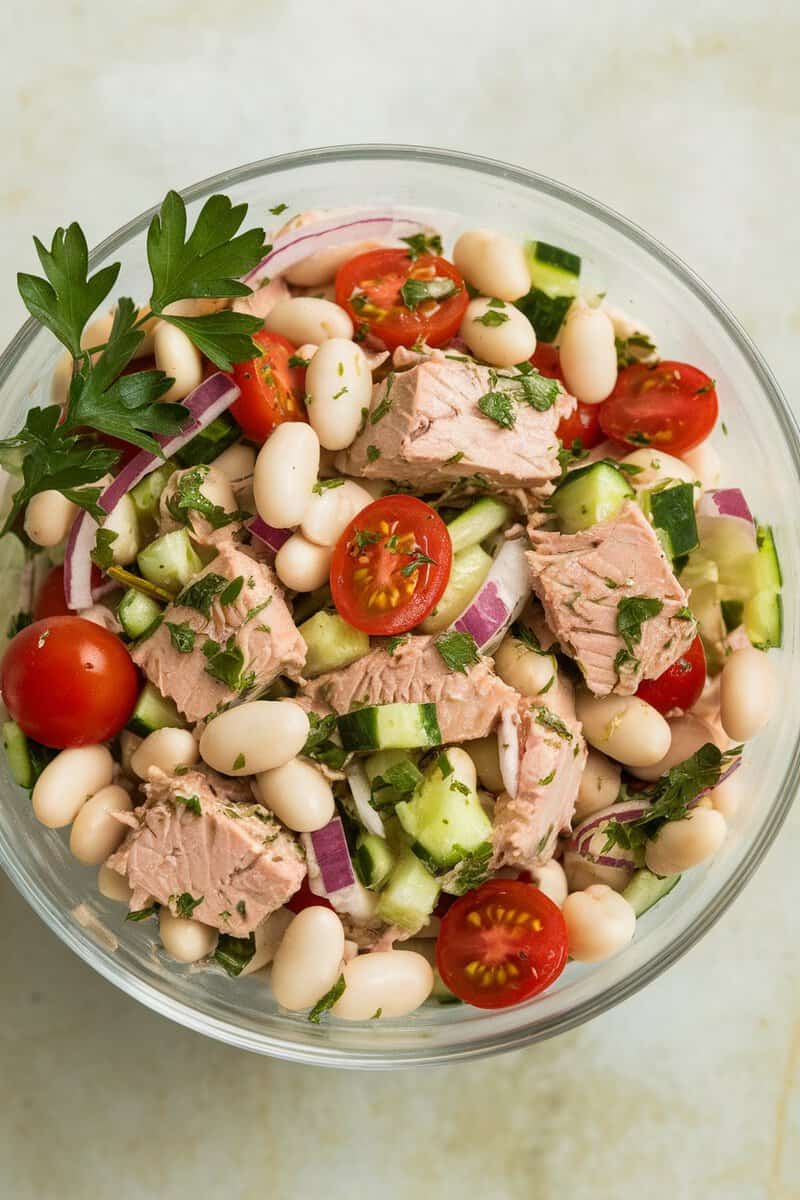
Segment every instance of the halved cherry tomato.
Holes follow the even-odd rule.
[[[421,339],[431,346],[440,346],[457,332],[469,300],[463,279],[451,263],[436,255],[424,254],[413,260],[406,251],[395,249],[379,249],[357,256],[343,265],[337,273],[335,285],[337,303],[347,311],[356,326],[365,336],[368,331],[390,350],[402,345],[408,347]]]
[[[599,422],[604,433],[609,437],[633,446],[648,446],[678,455],[697,446],[709,436],[717,420],[718,402],[714,381],[698,368],[676,361],[664,361],[651,366],[637,363],[621,370],[611,396],[599,406]]]
[[[39,589],[34,608],[34,619],[38,621],[48,617],[66,615],[70,614],[70,610],[66,604],[64,586],[64,566],[60,565],[52,568],[45,577]]]
[[[289,358],[296,353],[295,346],[280,334],[263,330],[253,336],[263,351],[261,357],[235,364],[233,368],[234,379],[241,392],[240,397],[231,405],[230,412],[241,427],[247,437],[256,442],[264,442],[277,425],[286,421],[306,420],[303,398],[305,389],[305,368],[289,365]]]
[[[75,616],[56,616],[37,621],[20,632],[10,642],[2,661],[2,694],[9,713],[26,734],[42,744],[59,749],[103,742],[114,736],[123,728],[133,709],[139,688],[137,671],[127,650],[118,637],[88,620]]]
[[[549,343],[538,342],[534,353],[529,360],[539,373],[549,378],[557,379],[564,384],[564,379],[560,365],[560,357],[558,349]]]
[[[684,654],[656,679],[642,681],[637,690],[636,695],[658,710],[663,715],[676,708],[688,710],[697,702],[703,690],[707,674],[705,654],[701,638],[697,636]]]
[[[588,450],[599,444],[605,438],[600,426],[598,410],[600,406],[587,404],[577,401],[577,405],[574,411],[568,416],[561,419],[557,431],[557,435],[565,448],[572,449],[575,442],[579,440],[581,449]]]
[[[430,506],[417,498],[405,495],[389,495],[376,500],[361,511],[346,527],[334,550],[330,575],[331,590],[335,606],[343,618],[356,628],[373,635],[388,635],[406,632],[423,620],[441,598],[449,578],[452,559],[452,544],[444,522]]]
[[[285,907],[296,914],[309,907],[322,906],[332,909],[333,907],[327,898],[316,896],[310,889],[307,878],[304,878],[297,892],[285,903]]]
[[[443,917],[437,945],[437,966],[443,981],[460,999],[479,1008],[502,1008],[528,1000],[552,984],[564,968],[568,957],[567,930],[560,909],[536,886],[516,880],[494,879],[458,899]]]

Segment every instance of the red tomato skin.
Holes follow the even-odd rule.
[[[139,689],[138,674],[127,649],[115,635],[91,622],[75,616],[53,616],[36,622],[21,631],[10,642],[3,659],[0,681],[4,701],[12,717],[26,734],[43,745],[58,749],[100,743],[112,738],[124,727],[134,707]]]
[[[637,448],[645,445],[677,456],[700,445],[713,430],[718,414],[718,399],[713,380],[701,370],[686,363],[666,360],[652,366],[636,363],[620,371],[615,387],[610,397],[598,406],[600,426],[607,437]]]
[[[604,435],[600,425],[598,409],[599,405],[590,405],[577,401],[575,410],[567,417],[562,418],[557,429],[557,435],[565,448],[571,449],[576,439],[580,439],[582,449],[587,450],[591,449],[604,440]]]
[[[656,679],[642,681],[635,695],[648,703],[663,715],[675,709],[688,710],[698,701],[705,685],[707,671],[705,654],[701,637],[697,636],[683,655]]]
[[[476,1007],[490,1009],[507,1007],[530,999],[550,986],[562,972],[568,957],[568,942],[566,926],[560,909],[534,885],[517,880],[493,879],[456,900],[443,917],[437,944],[437,966],[443,981],[459,998]],[[493,930],[499,932],[501,946],[505,938],[510,951],[502,961],[513,961],[519,974],[498,987],[484,988],[466,974],[466,964],[476,959],[480,961],[485,945],[481,940],[486,935],[491,943]],[[529,926],[517,941],[491,918],[491,905],[501,907],[506,912],[525,910],[538,919],[540,927],[537,931]],[[467,918],[477,910],[481,915],[483,927],[476,927]],[[520,926],[516,923],[509,927],[517,934]],[[487,921],[483,921],[487,906],[490,914]]]
[[[564,379],[560,365],[560,357],[558,349],[549,343],[538,342],[534,353],[529,360],[542,376],[559,380],[563,385]]]
[[[52,568],[44,578],[38,592],[34,609],[34,620],[38,621],[48,617],[69,615],[71,610],[67,607],[64,589],[64,566],[60,565]]]
[[[264,330],[255,335],[254,339],[264,350],[262,357],[235,364],[233,368],[233,377],[241,393],[229,410],[247,437],[256,442],[263,443],[280,422],[306,420],[305,408],[302,399],[305,389],[305,368],[288,366],[288,359],[296,353],[296,348],[282,335]],[[265,372],[269,373],[270,379],[265,378]]]
[[[306,876],[297,892],[286,902],[285,907],[296,914],[309,907],[322,906],[334,910],[328,898],[316,896],[311,890]]]

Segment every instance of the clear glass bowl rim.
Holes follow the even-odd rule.
[[[625,978],[561,1014],[555,1014],[531,1028],[522,1027],[477,1038],[467,1046],[429,1045],[376,1053],[352,1052],[329,1044],[301,1045],[287,1038],[253,1032],[212,1017],[166,995],[100,955],[82,930],[41,897],[12,859],[3,856],[1,866],[27,902],[64,943],[116,987],[153,1010],[193,1030],[235,1046],[291,1061],[323,1066],[381,1069],[463,1061],[520,1048],[574,1028],[622,1002],[660,975],[703,937],[723,914],[756,870],[780,829],[790,809],[800,771],[800,741],[794,747],[772,806],[738,871],[725,882],[689,931],[681,931],[654,956]],[[622,234],[666,268],[708,308],[749,363],[782,430],[797,474],[800,478],[800,429],[775,377],[754,342],[711,288],[675,254],[624,216],[579,191],[533,171],[482,156],[432,147],[378,143],[321,147],[266,158],[214,175],[181,190],[185,202],[200,200],[214,192],[292,167],[372,160],[411,161],[465,169],[497,179],[512,181],[580,210]],[[91,251],[90,265],[108,256],[144,230],[158,207],[150,208],[119,228]],[[0,389],[42,328],[31,318],[19,330],[0,357]]]

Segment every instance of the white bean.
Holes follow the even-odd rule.
[[[153,350],[157,368],[175,380],[170,388],[161,398],[162,402],[172,402],[182,400],[202,382],[203,372],[202,358],[199,351],[183,331],[165,321],[159,321],[155,328],[153,339]]]
[[[258,513],[266,523],[276,528],[288,528],[300,525],[312,495],[319,468],[320,448],[318,436],[309,424],[298,421],[280,423],[259,451],[254,470],[254,494]]]
[[[203,761],[222,774],[233,776],[253,775],[283,765],[299,753],[308,737],[309,723],[306,713],[293,700],[279,701],[249,701],[223,713],[209,722],[201,736],[199,748]]]
[[[478,297],[469,302],[460,327],[460,335],[472,352],[485,362],[497,367],[511,367],[530,358],[536,347],[536,334],[530,321],[518,308],[501,300]]]
[[[527,698],[535,698],[550,689],[557,668],[555,658],[551,655],[538,653],[511,634],[507,634],[494,654],[496,672],[503,681]]]
[[[319,493],[314,493],[303,516],[301,531],[304,537],[320,546],[334,546],[348,523],[365,507],[372,502],[372,497],[363,487],[351,480],[345,480],[340,486],[330,487],[323,487]]]
[[[194,919],[175,917],[165,905],[160,909],[159,924],[162,946],[169,956],[180,963],[192,963],[208,957],[216,948],[218,933],[216,929]]]
[[[50,403],[63,408],[66,404],[68,397],[69,389],[73,373],[74,361],[69,353],[65,352],[58,359],[53,370],[50,386]]]
[[[471,793],[477,790],[477,775],[475,763],[465,748],[458,746],[446,746],[443,752],[447,757],[455,779],[469,787]]]
[[[733,819],[738,811],[745,796],[746,789],[741,768],[721,783],[708,795],[714,809],[720,813],[728,823]]]
[[[332,282],[340,266],[351,259],[381,245],[377,241],[371,240],[356,241],[318,251],[288,269],[285,273],[286,281],[293,286],[315,288],[323,286]]]
[[[617,364],[614,329],[611,321],[603,309],[590,307],[578,298],[571,306],[561,330],[559,348],[561,366],[568,391],[583,403],[596,404],[606,399],[615,386],[617,375]]]
[[[321,345],[315,354],[307,371],[306,380],[308,419],[318,436],[322,447],[331,450],[340,450],[349,446],[355,438],[364,418],[364,411],[369,409],[372,392],[372,375],[364,353],[359,345],[344,337],[331,337]]]
[[[567,928],[569,952],[573,959],[587,962],[598,961],[612,956],[630,943],[635,933],[636,917],[633,909],[623,897],[604,884],[595,884],[582,891],[571,893],[565,902],[562,911]]]
[[[379,1013],[382,1018],[405,1016],[420,1007],[430,995],[434,981],[432,968],[425,957],[411,951],[375,951],[355,958],[344,968],[345,991],[331,1010],[333,1016],[346,1020],[369,1020]]]
[[[173,316],[194,317],[208,315],[218,311],[227,304],[227,300],[218,298],[189,298],[172,302],[163,310],[166,315]]]
[[[720,691],[720,719],[726,734],[736,742],[747,741],[756,735],[766,724],[772,715],[778,699],[778,679],[772,663],[765,652],[752,648],[744,648],[733,653],[728,659],[721,674]]]
[[[117,534],[110,547],[113,561],[118,566],[126,566],[134,561],[141,547],[141,540],[136,509],[130,495],[126,494],[121,497],[111,514],[103,521],[103,529]]]
[[[41,823],[51,828],[59,828],[70,825],[87,799],[112,782],[114,762],[109,750],[103,744],[64,749],[46,767],[35,784],[32,794],[32,803],[34,814]]]
[[[321,347],[322,343],[331,338],[352,339],[354,331],[352,321],[345,311],[330,300],[313,297],[298,297],[280,301],[265,318],[264,326],[267,330],[281,334],[296,346],[306,343],[313,343]]]
[[[170,775],[179,766],[192,766],[198,761],[199,755],[197,743],[192,733],[187,729],[163,727],[146,736],[130,756],[130,768],[140,779],[147,780],[152,766]]]
[[[628,464],[638,468],[638,472],[627,477],[636,491],[650,488],[669,479],[695,484],[696,476],[686,462],[664,452],[646,448],[642,448],[634,451],[620,460],[621,464]]]
[[[300,592],[311,592],[328,581],[333,548],[329,546],[317,546],[299,533],[294,533],[280,548],[275,559],[275,570],[279,579],[287,588]]]
[[[335,807],[331,785],[312,764],[299,758],[294,758],[283,765],[259,774],[255,781],[256,790],[264,806],[271,810],[288,828],[296,832],[311,832],[322,828],[333,818]]]
[[[664,876],[682,872],[713,856],[725,840],[727,829],[726,821],[720,812],[713,809],[697,807],[686,818],[665,823],[652,840],[647,843],[645,850],[645,859],[647,867],[656,874]]]
[[[568,893],[567,877],[561,864],[552,858],[549,862],[532,868],[531,872],[535,885],[559,907],[563,907]]]
[[[486,737],[464,743],[463,749],[471,757],[476,769],[477,777],[484,788],[496,795],[504,790],[504,785],[499,763],[498,743],[496,734],[491,734]]]
[[[621,781],[621,769],[618,763],[614,762],[595,750],[590,750],[580,780],[574,815],[573,824],[579,823],[595,812],[615,802],[619,793]]]
[[[240,972],[242,976],[250,975],[261,969],[273,960],[278,948],[289,925],[295,916],[289,909],[282,907],[270,914],[261,921],[254,931],[255,950],[252,958]]]
[[[241,442],[237,442],[226,449],[214,460],[213,465],[216,471],[223,475],[230,483],[252,476],[255,467],[256,453],[254,448]]]
[[[341,919],[330,909],[322,906],[312,906],[301,911],[289,925],[274,957],[271,978],[272,991],[278,1004],[289,1011],[301,1011],[312,1006],[334,986],[340,974],[345,940]]]
[[[119,785],[111,784],[98,791],[82,806],[73,823],[70,834],[70,851],[79,861],[91,865],[98,865],[113,853],[124,837],[127,827],[113,817],[112,813],[131,811],[133,804],[129,793]]]
[[[595,697],[582,690],[576,695],[576,712],[586,738],[590,745],[626,766],[644,766],[661,761],[669,749],[671,736],[669,724],[654,708],[639,698],[614,695]]]
[[[98,870],[97,886],[99,893],[106,898],[116,902],[129,904],[133,891],[125,877],[104,864]]]
[[[682,459],[700,482],[702,488],[697,491],[706,491],[716,488],[719,484],[721,476],[721,464],[720,457],[713,445],[707,440],[696,447],[682,454]]]
[[[47,490],[32,496],[26,507],[24,521],[24,530],[28,537],[37,545],[44,547],[52,547],[63,541],[68,534],[77,512],[77,506],[56,490]]]
[[[302,345],[297,349],[297,356],[310,364],[311,361],[320,347],[317,344],[309,342]]]
[[[490,230],[482,229],[464,232],[457,240],[453,250],[453,261],[467,282],[483,294],[507,301],[513,301],[528,293],[531,286],[530,275],[522,246],[510,237]]]
[[[622,892],[633,877],[634,871],[633,867],[617,867],[599,864],[590,861],[576,852],[567,850],[563,857],[563,865],[570,892],[578,892],[596,884],[603,884],[618,892]]]
[[[655,781],[671,769],[689,758],[706,743],[716,744],[714,731],[708,723],[690,713],[681,717],[673,718],[668,721],[671,741],[666,755],[654,764],[630,766],[630,773],[637,778],[650,782]]]

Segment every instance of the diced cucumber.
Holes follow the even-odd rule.
[[[117,616],[127,636],[134,639],[144,636],[161,619],[163,610],[156,601],[134,588],[130,588],[125,593],[119,603],[117,611]]]
[[[508,505],[492,497],[486,496],[477,501],[449,522],[447,526],[451,541],[454,555],[482,541],[500,528],[512,515],[512,510]]]
[[[781,592],[774,590],[761,590],[745,602],[743,612],[743,623],[751,643],[758,648],[763,650],[780,647],[782,643],[783,625],[783,609]]]
[[[203,563],[193,548],[186,529],[181,528],[158,538],[142,550],[137,557],[137,563],[143,577],[151,582],[168,590],[177,592],[184,588],[196,574],[202,570]]]
[[[619,512],[625,500],[634,497],[634,490],[625,475],[609,462],[600,461],[569,472],[557,487],[550,500],[562,533],[575,533],[611,518]]]
[[[727,633],[742,625],[744,605],[742,601],[738,600],[723,600],[720,605],[723,619]]]
[[[381,749],[409,749],[442,744],[435,704],[396,703],[383,705],[366,706],[339,717],[337,722],[344,749],[354,751],[367,751]]]
[[[453,556],[450,575],[443,595],[431,613],[419,626],[420,632],[427,634],[433,634],[441,632],[448,628],[467,607],[485,581],[493,562],[492,557],[484,551],[478,543],[461,551]]]
[[[524,248],[532,286],[543,291],[549,296],[565,296],[574,297],[577,293],[581,264],[581,260],[579,256],[571,252],[544,242],[531,240],[526,242]]]
[[[755,561],[753,565],[753,582],[754,592],[780,590],[783,582],[780,564],[771,527],[767,526],[759,526],[757,530],[757,552]]]
[[[622,893],[623,897],[633,908],[637,918],[641,916],[672,891],[681,878],[680,873],[664,877],[657,876],[645,867],[636,871],[628,884]]]
[[[143,737],[161,728],[185,728],[187,724],[172,700],[163,696],[149,681],[141,691],[127,725],[129,730]]]
[[[440,886],[436,879],[410,850],[406,850],[398,860],[393,869],[387,885],[382,892],[378,904],[377,915],[388,924],[415,931],[425,924],[437,902]]]
[[[426,772],[423,784],[413,799],[396,804],[395,812],[400,824],[412,840],[412,849],[437,869],[445,869],[454,866],[468,854],[491,839],[492,825],[470,783],[460,778],[458,770],[448,761],[449,771],[444,776],[441,761],[437,760]]]
[[[298,631],[306,643],[307,651],[304,675],[309,678],[346,667],[368,653],[370,646],[368,635],[350,625],[337,613],[319,611],[299,626]]]
[[[353,864],[357,875],[364,886],[375,891],[381,890],[389,878],[395,863],[395,856],[385,839],[373,834],[364,834],[359,837],[353,859]]]
[[[13,721],[6,721],[2,728],[3,745],[6,758],[12,778],[20,786],[27,789],[33,787],[34,777],[33,766],[29,752],[27,738],[19,726]]]
[[[670,557],[674,558],[687,554],[698,546],[698,535],[695,511],[695,490],[693,484],[682,482],[670,486],[653,489],[644,492],[638,497],[645,512],[649,514],[654,526],[666,535],[668,546],[671,552]]]
[[[402,750],[383,750],[369,757],[365,762],[365,769],[371,790],[371,801],[374,807],[383,810],[393,809],[399,801],[409,799],[424,778],[410,754]]]
[[[573,301],[572,295],[559,295],[551,296],[542,289],[533,287],[525,296],[514,302],[516,307],[526,316],[534,328],[538,342],[553,343]]]
[[[220,454],[242,436],[242,430],[227,413],[222,413],[203,430],[198,433],[175,454],[176,461],[184,468],[213,462]]]
[[[311,592],[298,595],[295,599],[293,605],[293,620],[298,627],[316,613],[332,604],[332,598],[329,585],[325,585]]]
[[[160,498],[167,483],[176,468],[172,462],[166,462],[144,478],[130,490],[130,496],[139,518],[145,521],[154,521],[157,517]]]

